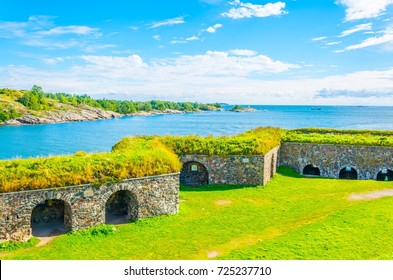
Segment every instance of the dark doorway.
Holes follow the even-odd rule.
[[[202,164],[198,162],[194,161],[190,161],[183,164],[183,167],[181,171],[180,178],[180,182],[181,184],[186,186],[197,187],[203,185],[207,185],[208,183],[208,172],[205,166]]]
[[[315,166],[310,164],[310,165],[305,166],[303,170],[303,175],[318,176],[320,176],[320,170],[319,168]]]
[[[138,203],[135,195],[131,191],[125,190],[121,190],[112,194],[108,199],[106,203],[105,210],[105,222],[109,224],[120,224],[125,223],[136,220],[138,216]]]
[[[339,179],[349,179],[356,180],[358,176],[357,171],[353,168],[348,166],[340,170],[339,177]]]
[[[37,237],[41,237],[54,236],[62,234],[70,231],[71,227],[71,209],[68,203],[66,203],[62,200],[54,199],[49,199],[39,204],[32,210],[31,221],[32,234]]]
[[[384,169],[381,170],[377,175],[377,180],[380,181],[393,181],[393,171],[389,169],[384,168]]]

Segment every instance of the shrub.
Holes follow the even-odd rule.
[[[31,237],[27,242],[7,241],[0,243],[0,252],[5,251],[10,252],[8,251],[13,251],[17,250],[21,248],[25,248],[32,247],[39,243],[39,239],[35,237]]]
[[[75,235],[87,237],[107,236],[112,235],[115,233],[116,229],[113,225],[108,224],[105,224],[96,226],[90,228],[77,231],[72,231],[67,234],[71,235]]]

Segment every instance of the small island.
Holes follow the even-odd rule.
[[[245,107],[239,105],[235,105],[234,107],[228,110],[228,111],[233,112],[253,112],[258,111],[254,108],[249,107],[251,106]]]

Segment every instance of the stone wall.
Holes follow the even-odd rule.
[[[393,148],[389,147],[365,146],[341,145],[322,144],[300,143],[282,143],[280,150],[279,165],[291,167],[301,174],[305,166],[312,164],[320,169],[320,175],[324,177],[338,178],[340,171],[348,166],[353,168],[357,171],[358,179],[376,179],[379,172],[384,168],[393,169]]]
[[[116,192],[122,190],[129,190],[136,198],[137,205],[131,206],[137,209],[137,219],[166,214],[173,214],[178,213],[179,174],[170,174],[166,175],[147,177],[127,180],[115,183],[110,183],[99,185],[86,185],[61,188],[5,193],[0,194],[0,241],[9,240],[24,241],[32,236],[31,222],[33,209],[38,205],[42,205],[48,200],[59,200],[64,201],[64,221],[65,227],[69,230],[78,230],[105,223],[105,205],[110,196]]]
[[[264,171],[263,180],[263,185],[265,185],[276,173],[276,172],[278,165],[278,155],[280,147],[276,147],[264,155],[264,168],[263,173]]]
[[[248,185],[263,185],[276,173],[277,162],[278,146],[265,155],[242,156],[238,155],[226,156],[189,155],[181,156],[181,161],[183,162],[183,166],[187,168],[190,162],[197,162],[203,165],[206,169],[208,173],[208,184]]]

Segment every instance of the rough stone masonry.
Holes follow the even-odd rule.
[[[97,185],[87,184],[89,185],[74,186],[55,189],[49,189],[4,193],[0,194],[0,241],[10,240],[19,241],[24,241],[28,239],[32,236],[32,230],[31,226],[33,209],[49,200],[64,201],[64,226],[69,230],[78,230],[105,223],[106,204],[111,195],[122,190],[128,190],[135,198],[135,205],[130,208],[135,209],[134,218],[139,219],[153,216],[178,213],[179,174],[164,175],[140,178],[125,180],[120,182]]]

